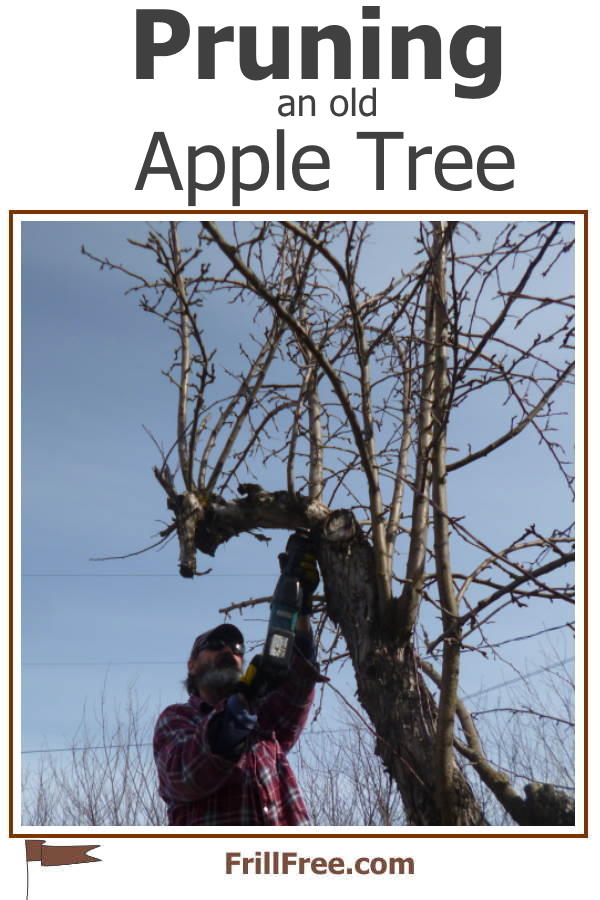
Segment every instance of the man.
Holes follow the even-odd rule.
[[[297,624],[292,662],[288,676],[251,707],[243,695],[235,691],[243,669],[244,642],[242,634],[233,624],[222,624],[196,638],[190,655],[186,685],[190,697],[187,703],[170,706],[159,716],[154,735],[154,752],[159,778],[159,793],[167,804],[169,824],[178,826],[209,825],[293,826],[310,824],[306,808],[286,755],[298,738],[306,721],[313,698],[315,682],[322,680],[314,661],[314,647],[306,604]]]

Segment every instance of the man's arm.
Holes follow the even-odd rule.
[[[219,709],[202,717],[195,712],[192,706],[181,704],[169,707],[162,713],[157,722],[154,735],[154,755],[158,771],[161,793],[167,799],[173,801],[188,801],[205,797],[217,790],[236,773],[240,766],[240,761],[228,759],[212,751],[209,734],[209,726],[214,717],[219,714]]]
[[[267,695],[258,708],[258,727],[260,731],[274,731],[282,750],[286,753],[291,749],[297,740],[306,722],[314,696],[314,687],[316,682],[325,680],[319,673],[316,663],[310,620],[307,615],[301,615],[298,620],[296,631],[296,640],[289,675],[281,684]]]

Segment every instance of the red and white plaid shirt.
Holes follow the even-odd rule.
[[[211,752],[207,736],[207,726],[213,715],[223,709],[224,701],[214,707],[196,696],[191,696],[187,703],[173,705],[164,710],[157,721],[154,737],[154,754],[159,776],[159,793],[168,805],[169,824],[179,826],[201,825],[206,826],[248,825],[253,826],[293,826],[310,824],[306,808],[286,755],[298,738],[306,721],[314,694],[314,683],[321,679],[315,667],[296,650],[290,675],[284,683],[265,697],[257,711],[258,723],[240,760],[233,762]]]

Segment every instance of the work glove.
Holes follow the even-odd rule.
[[[285,553],[279,554],[278,558],[281,572],[298,579],[302,588],[303,600],[300,611],[301,615],[312,615],[312,597],[319,583],[320,579],[314,546],[301,539],[306,546],[304,552],[300,554],[296,552],[295,544],[299,542],[297,534],[292,534],[288,540]],[[290,561],[294,556],[298,557],[294,565],[290,567]]]
[[[227,698],[223,711],[214,715],[208,727],[208,739],[212,752],[222,756],[232,761],[237,761],[243,752],[247,739],[257,725],[257,716],[248,709],[241,697],[236,693]]]
[[[264,666],[262,653],[253,657],[240,681],[236,687],[236,692],[243,695],[251,702],[260,699],[272,690],[276,688],[287,676],[287,671],[280,672],[269,670]]]

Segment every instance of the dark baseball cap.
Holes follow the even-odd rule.
[[[201,645],[210,639],[221,639],[229,643],[234,644],[244,645],[244,638],[242,633],[237,627],[230,623],[224,623],[199,635],[195,640],[190,655],[190,659],[193,659],[199,651]]]

